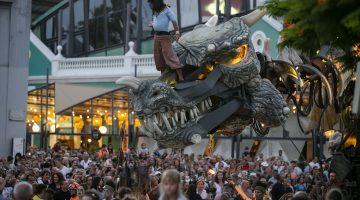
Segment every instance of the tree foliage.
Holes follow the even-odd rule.
[[[269,14],[275,17],[281,17],[284,21],[284,28],[281,33],[284,41],[280,43],[280,47],[288,46],[299,50],[309,56],[314,56],[319,49],[325,45],[330,45],[331,48],[340,49],[345,53],[338,59],[344,63],[345,69],[355,69],[356,62],[360,61],[360,0],[270,0],[261,8],[265,8]]]

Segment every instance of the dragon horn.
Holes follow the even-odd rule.
[[[135,77],[129,76],[126,76],[122,77],[117,80],[116,79],[116,84],[120,85],[125,86],[132,89],[135,93],[137,92],[141,82],[141,80]]]
[[[241,18],[245,24],[249,26],[250,28],[253,25],[261,18],[266,14],[266,11],[265,10],[261,10],[257,9],[252,12],[246,15],[241,17]]]
[[[329,100],[329,104],[332,105],[333,103],[333,93],[330,84],[327,79],[320,70],[317,69],[317,68],[307,64],[304,64],[300,67],[306,70],[311,73],[315,74],[320,77],[324,85],[323,85],[327,92],[327,95]]]
[[[216,25],[218,21],[218,15],[215,15],[213,16],[207,21],[205,25],[209,27],[213,27],[216,26]]]

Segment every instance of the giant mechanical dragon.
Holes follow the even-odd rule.
[[[178,42],[173,42],[173,47],[183,66],[185,82],[176,82],[176,77],[174,72],[170,70],[157,79],[153,80],[141,80],[135,77],[123,77],[116,81],[120,85],[130,87],[129,93],[132,100],[133,109],[140,120],[142,132],[156,140],[160,148],[182,148],[188,145],[199,143],[202,138],[216,131],[229,135],[240,134],[245,127],[249,125],[259,134],[265,135],[270,127],[280,126],[284,124],[291,110],[287,106],[289,100],[293,100],[300,114],[309,115],[312,106],[311,99],[321,96],[326,104],[333,104],[335,99],[333,89],[326,76],[317,68],[309,65],[304,65],[299,68],[282,61],[265,62],[262,55],[256,53],[249,38],[249,28],[264,15],[263,11],[256,10],[251,13],[242,17],[235,17],[223,23],[217,24],[217,16],[212,17],[206,24],[198,25],[193,30],[182,35]],[[307,107],[301,100],[302,92],[309,91],[306,95],[313,95],[309,97]],[[321,95],[314,95],[310,92],[318,89]],[[339,76],[335,70],[333,74]]]

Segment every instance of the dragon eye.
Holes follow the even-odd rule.
[[[245,58],[247,51],[248,47],[247,44],[243,44],[245,45],[242,45],[236,49],[237,54],[230,60],[230,64],[236,64],[243,60]]]

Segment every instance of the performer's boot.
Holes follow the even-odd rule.
[[[176,69],[176,71],[178,78],[179,81],[184,81],[183,74],[182,73],[182,69],[180,68],[178,69]]]

